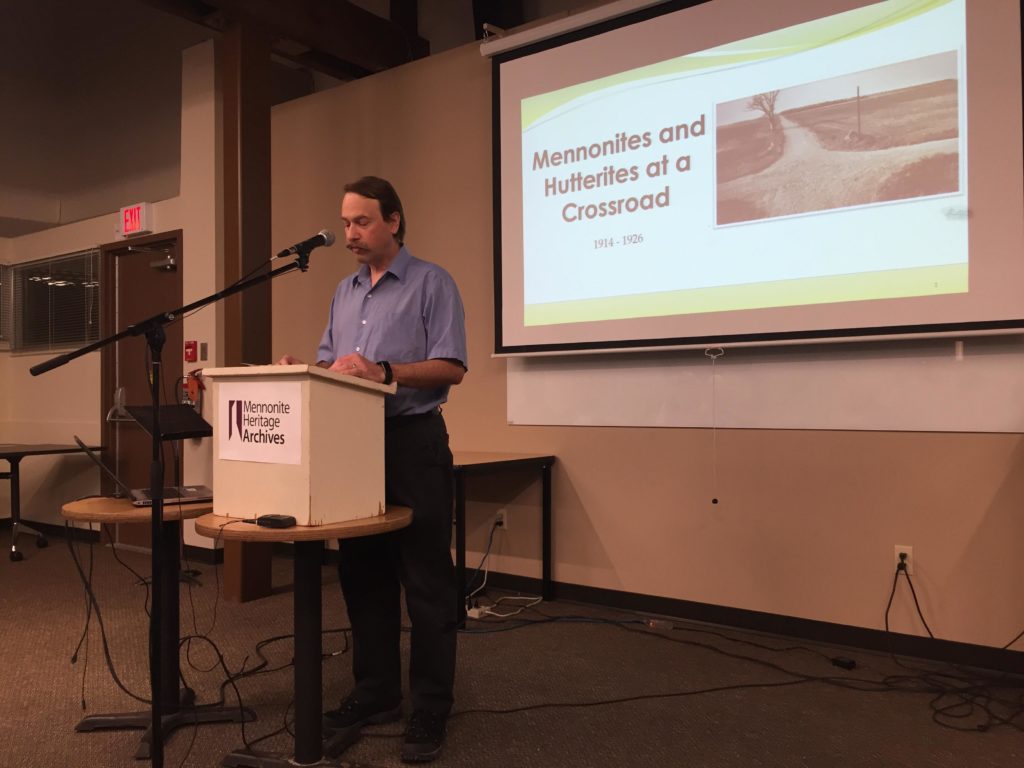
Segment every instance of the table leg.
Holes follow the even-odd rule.
[[[179,689],[180,661],[179,657],[180,615],[179,605],[180,595],[179,573],[180,569],[180,545],[181,523],[163,521],[161,535],[161,606],[166,606],[162,617],[159,644],[160,673],[162,681],[160,715],[171,715],[177,712],[180,704]]]
[[[321,566],[324,541],[305,541],[294,543],[294,643],[295,751],[293,760],[279,755],[250,753],[246,750],[235,751],[223,759],[221,766],[253,768],[290,768],[297,765],[340,765],[335,761],[324,760],[322,738],[322,649]]]
[[[43,534],[22,523],[20,517],[20,466],[21,456],[7,457],[10,468],[10,472],[0,473],[0,479],[10,479],[12,536],[11,541],[10,559],[15,562],[23,560],[23,553],[17,549],[18,536],[23,533],[35,535],[37,546],[41,548],[47,546],[47,540]]]
[[[321,564],[323,541],[295,542],[294,583],[295,665],[294,670],[295,712],[295,761],[300,764],[317,763],[322,755],[321,728],[322,706],[322,651]]]
[[[10,480],[11,510],[11,521],[12,525],[10,559],[14,561],[20,561],[23,556],[17,549],[17,542],[19,533],[20,515],[19,464],[21,458],[11,457],[8,460],[10,467],[10,471],[4,475]]]
[[[456,553],[457,602],[457,619],[460,627],[465,625],[466,611],[466,586],[465,579],[466,545],[465,498],[465,481],[464,474],[459,468],[454,471],[454,478]]]
[[[553,599],[551,576],[551,559],[552,555],[551,546],[551,465],[546,463],[542,468],[542,597],[545,602]]]

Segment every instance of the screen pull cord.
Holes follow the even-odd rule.
[[[718,438],[717,385],[717,378],[716,365],[718,358],[723,357],[725,353],[723,347],[704,349],[705,356],[711,359],[712,368],[711,383],[712,409],[712,463],[713,495],[711,503],[716,506],[719,502],[718,493]]]

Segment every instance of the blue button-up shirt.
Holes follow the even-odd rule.
[[[373,361],[385,360],[395,363],[405,363],[436,359],[453,359],[466,366],[467,357],[464,308],[455,282],[443,268],[416,258],[403,246],[385,274],[372,287],[369,267],[365,265],[339,283],[331,304],[328,323],[318,349],[317,361],[329,362],[355,351]],[[399,385],[396,394],[385,399],[385,416],[424,413],[446,402],[450,387],[416,389]]]

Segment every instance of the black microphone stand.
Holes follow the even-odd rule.
[[[299,249],[295,261],[266,273],[235,283],[220,291],[172,311],[160,313],[105,338],[31,367],[30,374],[36,376],[61,366],[79,357],[128,337],[145,335],[151,358],[150,392],[153,418],[152,441],[152,459],[150,471],[152,559],[152,604],[150,613],[149,648],[151,695],[150,755],[153,768],[163,768],[163,707],[175,708],[177,704],[164,702],[164,684],[175,687],[174,698],[176,702],[179,671],[177,621],[173,621],[175,637],[165,637],[163,631],[163,604],[167,596],[165,590],[178,589],[177,574],[170,578],[164,573],[163,506],[164,470],[161,453],[162,439],[159,404],[163,346],[166,340],[165,327],[188,313],[296,269],[304,272],[308,269],[309,249]]]

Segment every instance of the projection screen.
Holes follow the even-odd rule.
[[[997,332],[1024,327],[1024,193],[1022,149],[1020,8],[1017,0],[758,0],[712,0],[702,3],[667,3],[581,31],[494,57],[496,353],[513,354],[785,342],[961,332]]]

